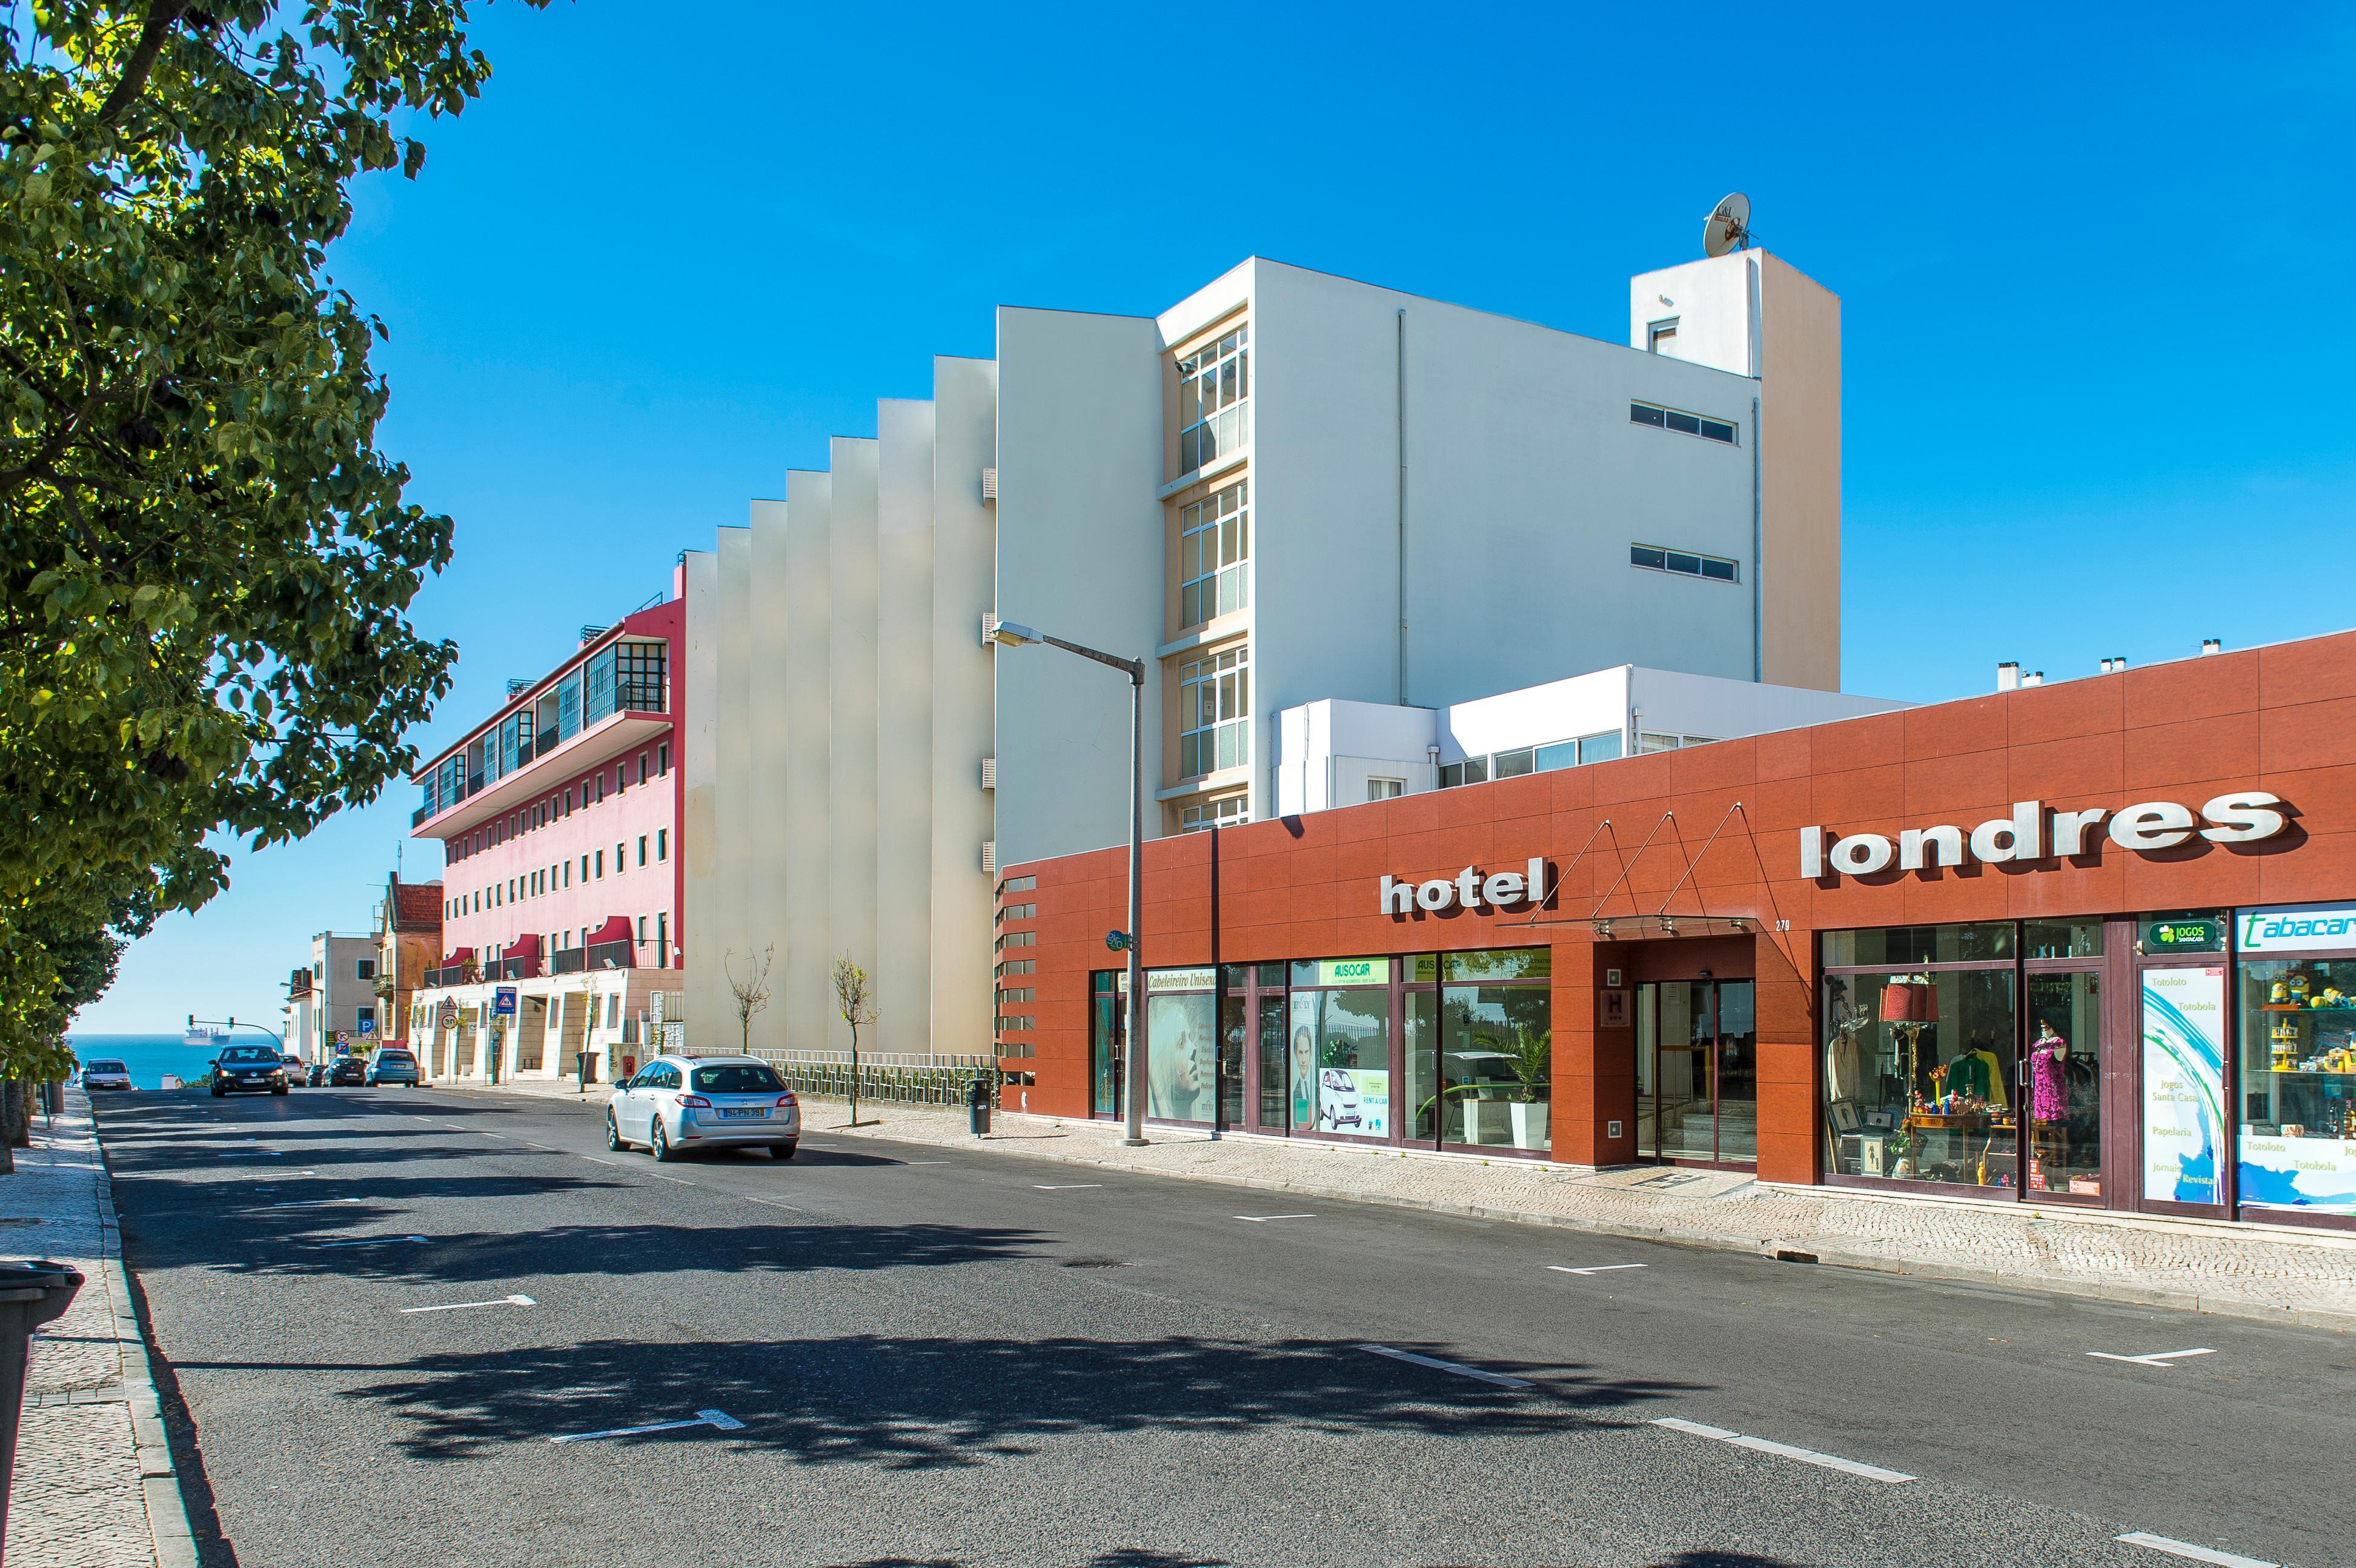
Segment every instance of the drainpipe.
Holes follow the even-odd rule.
[[[1409,706],[1408,585],[1408,466],[1406,446],[1405,374],[1404,368],[1406,310],[1400,306],[1396,314],[1395,370],[1396,438],[1398,461],[1397,489],[1397,550],[1398,631],[1398,703],[1402,706]]]
[[[1763,682],[1763,669],[1762,481],[1760,398],[1753,396],[1751,425],[1751,448],[1753,471],[1751,578],[1753,622],[1753,683]]]

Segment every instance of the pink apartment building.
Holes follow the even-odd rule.
[[[407,1028],[429,1079],[557,1078],[585,1069],[593,1081],[614,1081],[624,1057],[648,1055],[642,1043],[654,993],[673,990],[685,940],[679,925],[683,863],[678,833],[682,793],[679,730],[683,679],[683,606],[677,596],[605,628],[585,628],[579,650],[541,680],[513,683],[506,703],[413,775],[424,796],[412,819],[412,835],[443,843],[443,956],[415,994]]]

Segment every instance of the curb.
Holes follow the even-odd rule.
[[[119,1219],[112,1191],[112,1176],[95,1113],[91,1115],[91,1140],[98,1155],[97,1185],[106,1290],[119,1330],[127,1326],[131,1337],[117,1339],[123,1359],[122,1382],[132,1423],[155,1560],[158,1568],[198,1568],[198,1556],[150,1367],[146,1326],[136,1313],[122,1253]]]
[[[1804,1252],[1697,1228],[1587,1219],[1474,1203],[1461,1203],[1275,1179],[1164,1170],[1101,1156],[1041,1150],[992,1148],[986,1138],[958,1144],[1147,1176],[1255,1190],[1270,1191],[1590,1233],[1871,1273],[2176,1310],[2342,1333],[2356,1333],[2356,1311],[2281,1306],[2241,1297],[2010,1273],[1995,1268],[1898,1260],[1866,1251],[1815,1245]],[[836,1127],[827,1131],[865,1138],[890,1138],[887,1131]]]

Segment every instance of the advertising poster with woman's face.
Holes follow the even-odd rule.
[[[1215,1088],[1215,996],[1207,993],[1149,996],[1148,1005],[1147,1115],[1160,1119],[1207,1122],[1213,1120]]]

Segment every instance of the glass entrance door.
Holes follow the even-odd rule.
[[[2030,972],[2026,976],[2025,1058],[2019,1072],[2022,1124],[2026,1134],[2027,1173],[2022,1190],[2032,1199],[2071,1196],[2092,1200],[2101,1197],[2102,975],[2095,971]]]
[[[1753,1015],[1754,987],[1751,981],[1694,981],[1642,983],[1637,995],[1637,1152],[1640,1159],[1751,1165],[1756,1159],[1756,1039]]]

